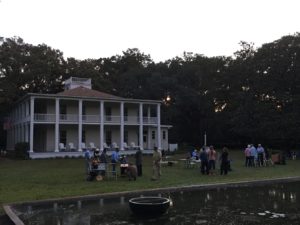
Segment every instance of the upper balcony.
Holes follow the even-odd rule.
[[[56,118],[55,114],[34,114],[34,122],[37,123],[55,123]],[[73,123],[77,124],[79,121],[79,115],[77,114],[60,114],[59,118],[59,122],[62,123]],[[98,115],[82,115],[82,123],[85,124],[100,124],[100,116]],[[119,116],[104,116],[104,123],[106,124],[110,124],[119,125],[121,122],[121,117]],[[124,125],[138,125],[140,120],[139,121],[139,117],[135,116],[125,116],[124,119]],[[143,124],[148,125],[156,125],[157,123],[157,117],[143,117]]]

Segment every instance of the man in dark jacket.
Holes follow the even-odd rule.
[[[206,149],[202,149],[200,154],[201,166],[201,173],[203,174],[207,174],[208,176],[209,172],[208,159],[208,155],[206,151]]]
[[[225,146],[222,151],[222,153],[220,159],[221,160],[220,173],[221,175],[225,174],[223,175],[227,175],[228,171],[229,160],[228,159],[228,150]]]
[[[137,174],[138,176],[142,176],[142,152],[140,148],[139,148],[136,153],[135,156],[136,166],[137,170]]]

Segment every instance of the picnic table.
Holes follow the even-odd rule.
[[[201,164],[201,160],[198,160],[190,158],[182,158],[184,159],[179,159],[180,163],[181,161],[184,168],[194,168],[196,166],[200,168]]]

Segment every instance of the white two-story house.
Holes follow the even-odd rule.
[[[15,106],[10,115],[11,123],[7,132],[7,150],[13,150],[16,143],[21,142],[29,142],[29,154],[30,158],[41,158],[71,156],[77,156],[82,155],[82,151],[87,148],[99,148],[100,150],[118,148],[123,152],[133,150],[139,147],[146,152],[156,147],[159,149],[168,149],[168,130],[171,126],[161,124],[161,101],[124,98],[97,91],[92,89],[91,79],[72,77],[65,81],[65,91],[55,94],[42,94],[32,93],[28,94],[16,102]]]

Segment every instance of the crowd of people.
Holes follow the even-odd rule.
[[[120,176],[128,176],[129,180],[133,179],[135,181],[138,176],[142,176],[142,153],[141,148],[137,150],[134,156],[135,160],[135,165],[129,162],[128,161],[126,155],[120,155],[119,149],[114,149],[109,157],[105,148],[100,154],[99,148],[91,152],[91,151],[87,149],[84,154],[86,161],[86,171],[88,175],[87,180],[91,181],[96,180],[100,175],[101,179],[106,176],[108,165],[110,165],[113,173],[117,173],[117,165],[120,166]],[[212,175],[216,173],[216,161],[219,160],[220,166],[220,175],[226,175],[231,170],[228,149],[224,147],[218,159],[217,153],[213,146],[208,147],[204,147],[198,151],[196,148],[188,157],[191,160],[199,160],[201,163],[200,170],[202,174]],[[161,176],[161,170],[162,152],[156,148],[154,148],[152,159],[152,173],[151,180],[154,181],[159,180]],[[98,166],[103,165],[100,167]]]
[[[142,176],[143,172],[142,165],[143,159],[143,155],[140,147],[136,152],[134,156],[135,161],[135,165],[132,163],[128,162],[126,155],[120,155],[119,151],[118,149],[114,149],[109,157],[105,148],[100,154],[99,148],[91,152],[88,148],[84,153],[84,155],[86,162],[86,172],[88,176],[87,180],[89,181],[98,180],[102,180],[102,177],[106,176],[108,165],[112,167],[112,173],[117,173],[117,166],[120,166],[120,176],[128,176],[129,180],[136,180],[137,176]],[[153,164],[152,165],[152,175],[151,180],[155,181],[159,179],[161,175],[161,168],[162,152],[156,148],[154,148],[152,159]],[[101,176],[101,179],[96,179],[100,176]],[[99,168],[100,164],[102,166]]]
[[[220,174],[223,175],[227,175],[228,171],[230,171],[231,170],[229,156],[228,150],[225,146],[222,150],[222,152],[219,157],[218,159],[217,154],[217,153],[213,146],[209,146],[211,147],[204,147],[199,150],[195,149],[187,156],[188,159],[195,160],[200,160],[201,164],[200,169],[202,174],[211,175],[215,174],[216,172],[216,163],[217,159],[219,160],[220,164]]]
[[[244,151],[245,157],[245,166],[248,167],[260,167],[268,165],[268,162],[270,162],[270,154],[268,150],[269,149],[264,149],[260,143],[259,145],[258,143],[257,148],[252,144],[248,144]]]
[[[117,173],[117,165],[120,166],[120,174],[126,176],[130,179],[136,180],[137,176],[142,176],[143,172],[142,166],[143,156],[141,149],[137,150],[134,156],[135,164],[128,162],[127,157],[120,154],[118,149],[114,149],[109,157],[105,149],[100,153],[99,149],[97,149],[92,153],[88,150],[85,151],[86,166],[88,175],[88,180],[94,180],[98,175],[105,176],[107,165],[110,164],[112,169],[112,173]],[[188,153],[187,160],[190,162],[200,162],[200,172],[204,175],[212,175],[216,174],[217,162],[219,163],[220,175],[227,175],[230,170],[231,172],[231,161],[229,158],[229,153],[226,147],[222,149],[221,153],[217,153],[213,146],[206,147],[206,146],[198,150],[196,149]],[[244,151],[245,159],[245,167],[259,167],[266,166],[270,160],[270,152],[259,143],[256,148],[253,144],[248,144]],[[152,158],[152,173],[151,180],[155,181],[161,178],[161,163],[163,156],[163,152],[154,147]],[[103,169],[98,169],[100,164],[104,165]]]
[[[88,181],[92,181],[96,179],[100,180],[107,175],[108,168],[111,167],[111,172],[114,177],[117,173],[117,165],[120,166],[120,176],[127,176],[131,180],[136,180],[137,176],[142,176],[142,153],[140,149],[137,150],[135,154],[135,165],[129,162],[128,161],[126,155],[120,155],[119,150],[115,149],[113,150],[110,157],[107,154],[106,148],[100,153],[99,149],[95,149],[92,153],[88,148],[84,153],[86,164],[86,172],[88,176],[87,179]]]

